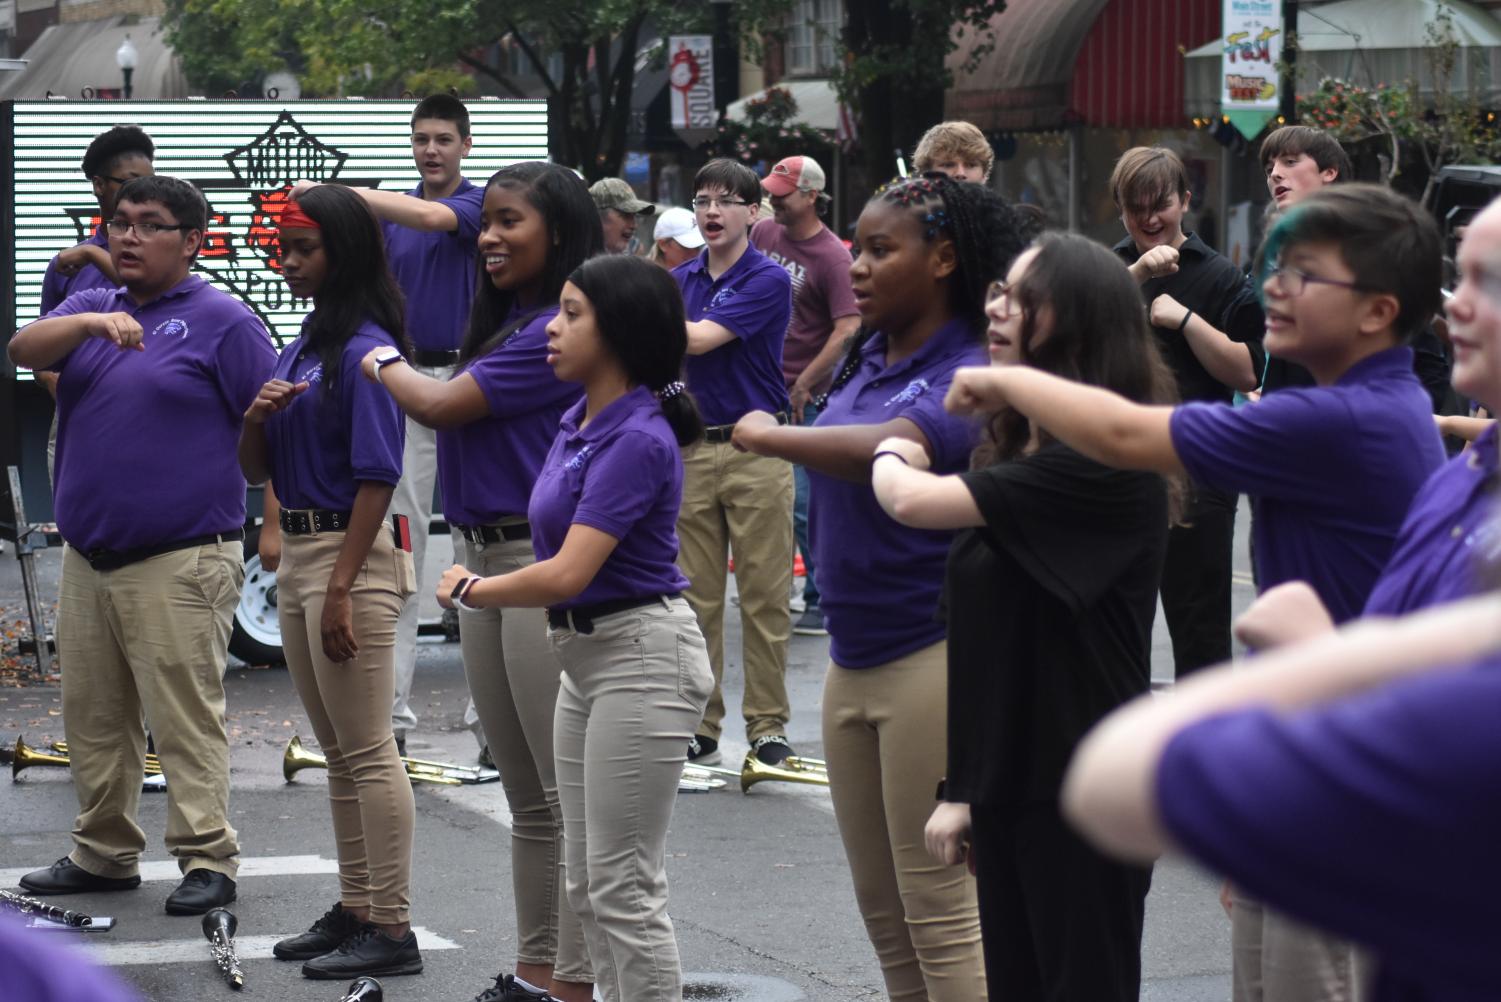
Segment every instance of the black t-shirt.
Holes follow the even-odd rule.
[[[1189,234],[1179,249],[1178,271],[1171,275],[1150,279],[1140,286],[1147,308],[1158,295],[1167,294],[1199,315],[1232,340],[1247,345],[1254,371],[1260,380],[1266,358],[1261,344],[1266,320],[1254,285],[1231,261],[1210,248],[1194,234]],[[1204,368],[1182,333],[1172,328],[1152,327],[1165,360],[1175,375],[1181,401],[1232,401],[1234,390],[1217,380]],[[1129,267],[1141,256],[1129,236],[1112,249]]]
[[[1445,345],[1431,325],[1427,324],[1414,338],[1410,345],[1414,352],[1413,370],[1429,393],[1435,413],[1459,413],[1452,400],[1454,394],[1450,383],[1452,365]],[[1299,364],[1274,356],[1267,356],[1262,392],[1269,393],[1286,388],[1315,386],[1316,382],[1312,374]]]
[[[946,798],[994,809],[1056,801],[1066,765],[1083,734],[1109,711],[1149,688],[1151,635],[1168,522],[1166,485],[1159,475],[1109,469],[1056,442],[1032,455],[962,475],[987,525],[960,533],[951,548],[945,579],[949,628],[948,759]]]

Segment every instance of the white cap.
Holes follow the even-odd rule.
[[[696,249],[705,245],[705,239],[699,230],[693,213],[685,208],[673,207],[663,211],[658,215],[653,232],[653,240],[672,238],[686,249]]]

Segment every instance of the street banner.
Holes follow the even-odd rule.
[[[1251,140],[1278,114],[1281,83],[1277,65],[1282,59],[1283,27],[1280,0],[1223,0],[1223,35],[1221,112],[1247,140]]]
[[[718,115],[715,99],[712,37],[707,35],[673,36],[669,38],[668,63],[672,127],[680,133],[695,135],[706,129],[705,138],[717,131]]]

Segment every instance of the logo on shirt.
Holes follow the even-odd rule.
[[[889,399],[884,406],[889,407],[894,405],[909,404],[916,400],[932,388],[926,379],[917,379],[912,381],[902,390]]]
[[[299,382],[306,382],[312,385],[316,385],[321,382],[323,374],[323,363],[320,361],[300,377]]]
[[[584,468],[588,461],[592,453],[594,447],[592,443],[584,446],[572,457],[564,464],[565,469],[576,472]]]
[[[715,309],[730,301],[738,294],[739,289],[735,287],[725,287],[715,293],[708,306],[709,311]]]
[[[185,338],[189,331],[188,323],[178,318],[171,318],[158,325],[153,331],[154,335],[169,337]]]

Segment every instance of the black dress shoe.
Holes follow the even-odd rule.
[[[224,906],[236,900],[236,882],[226,875],[203,868],[195,868],[188,871],[178,886],[166,899],[165,910],[170,915],[193,915],[202,914],[216,907]]]
[[[137,888],[140,883],[139,875],[123,878],[111,878],[96,875],[78,866],[67,857],[63,857],[49,867],[33,871],[20,878],[19,883],[21,887],[37,895],[53,895],[88,892],[121,891]]]
[[[340,980],[364,975],[383,976],[420,974],[424,967],[415,935],[411,930],[400,940],[393,940],[372,924],[364,923],[353,935],[343,941],[335,951],[307,961],[301,971],[306,978],[322,980]]]
[[[471,1002],[557,1002],[555,996],[510,974],[498,975],[493,986],[486,989],[474,998]]]
[[[326,913],[312,924],[304,933],[281,940],[273,946],[273,953],[276,958],[284,960],[309,960],[334,951],[341,943],[359,930],[362,924],[353,914],[343,909],[341,903],[336,902]]]

